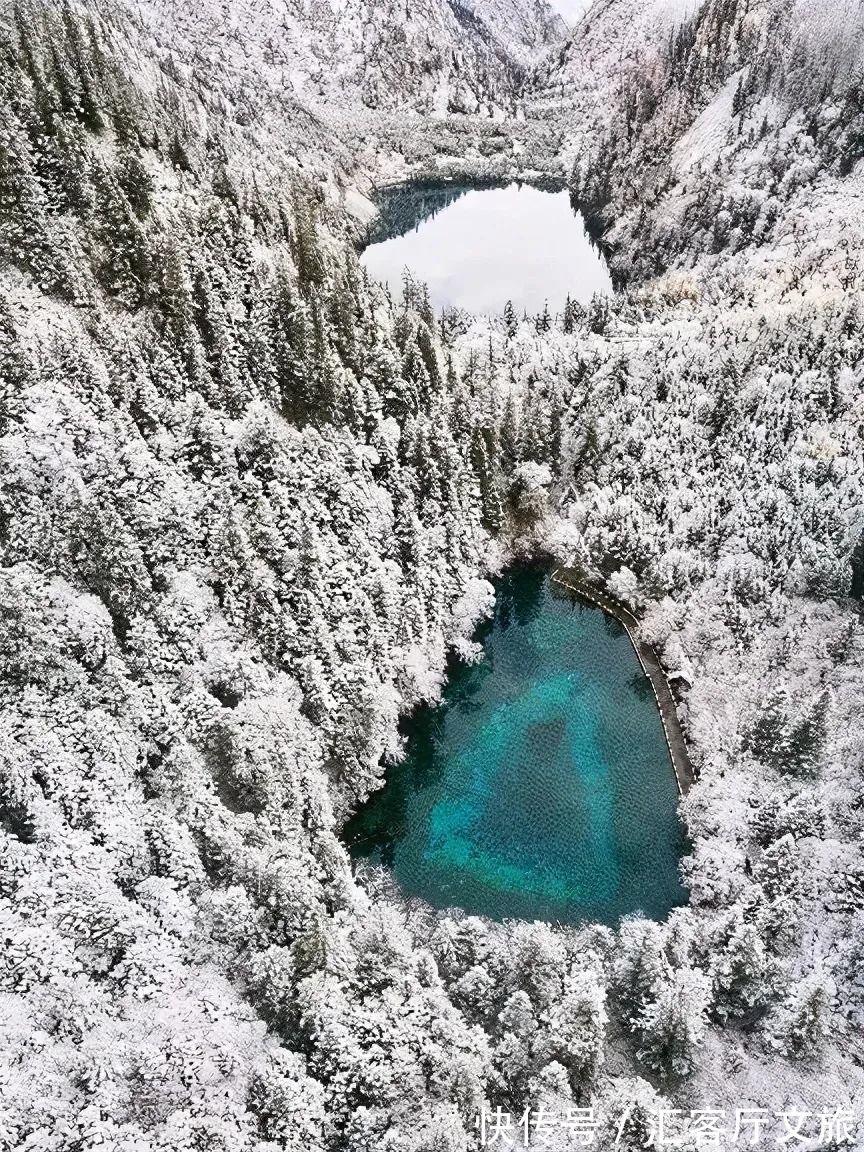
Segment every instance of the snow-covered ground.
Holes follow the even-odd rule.
[[[638,1147],[659,1107],[745,1109],[810,1112],[803,1148],[829,1147],[826,1117],[851,1112],[852,1147],[864,1147],[864,987],[862,499],[861,125],[855,86],[863,32],[857,4],[598,0],[568,38],[545,4],[245,3],[81,0],[67,10],[30,0],[0,5],[0,353],[2,745],[0,749],[0,1149],[225,1149],[425,1152],[477,1148],[482,1110],[597,1108],[597,1146]],[[701,777],[683,805],[694,847],[686,868],[693,900],[662,926],[636,920],[619,930],[489,923],[403,903],[384,875],[354,876],[337,834],[342,817],[381,780],[380,757],[398,755],[397,713],[439,690],[448,647],[467,652],[472,622],[489,606],[487,575],[512,553],[541,546],[629,598],[682,686],[681,715]],[[398,308],[359,274],[350,241],[375,182],[456,170],[569,173],[627,293],[544,323],[435,318],[419,285]],[[786,1131],[780,1114],[762,1146]],[[562,1128],[544,1146],[568,1148]]]

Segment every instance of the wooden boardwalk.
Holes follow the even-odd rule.
[[[653,690],[663,726],[667,745],[674,770],[679,791],[682,796],[686,795],[694,781],[694,772],[678,717],[674,699],[664,671],[653,647],[638,638],[638,620],[626,607],[600,591],[585,585],[576,572],[565,568],[558,568],[551,575],[550,579],[582,599],[594,604],[618,620],[625,629],[644,672]]]

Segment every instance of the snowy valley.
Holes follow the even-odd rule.
[[[0,1150],[474,1152],[485,1138],[478,1119],[502,1107],[513,1119],[497,1147],[533,1145],[560,1151],[581,1145],[564,1127],[542,1131],[537,1115],[592,1108],[594,1148],[649,1147],[662,1108],[683,1152],[712,1145],[692,1111],[723,1108],[729,1137],[742,1110],[765,1110],[772,1126],[739,1125],[739,1146],[775,1147],[800,1111],[803,1136],[785,1147],[864,1148],[864,367],[862,184],[864,19],[858,6],[817,0],[597,0],[572,30],[543,2],[171,0],[0,1],[0,658]],[[699,778],[681,805],[693,850],[683,865],[691,900],[661,924],[636,916],[615,929],[445,914],[403,897],[384,871],[353,867],[339,832],[401,751],[399,716],[441,692],[448,653],[475,654],[474,625],[491,608],[490,578],[516,556],[567,564],[632,607],[679,691],[679,715]],[[400,300],[362,272],[357,253],[382,185],[450,176],[473,182],[564,179],[609,264],[618,293],[534,317],[435,313],[423,285],[409,280]]]

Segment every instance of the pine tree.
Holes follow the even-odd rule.
[[[340,361],[330,341],[328,327],[317,301],[313,300],[311,308],[311,327],[312,331],[311,362],[307,365],[306,378],[306,390],[309,420],[318,427],[335,421],[342,389],[343,375]]]
[[[155,281],[153,289],[154,301],[160,312],[159,329],[162,346],[181,372],[179,378],[181,392],[185,390],[188,381],[196,384],[201,380],[204,368],[204,354],[194,321],[194,308],[191,279],[180,241],[171,231],[157,241],[154,247],[154,259]]]
[[[568,292],[565,303],[563,315],[563,332],[570,335],[574,329],[573,304]]]
[[[428,411],[436,397],[440,395],[443,385],[437,355],[430,329],[421,321],[417,326],[415,338],[422,371],[414,356],[407,362],[404,374],[406,379],[415,385],[419,405],[423,410]]]
[[[97,276],[103,288],[131,310],[139,307],[148,299],[152,267],[147,239],[137,218],[123,192],[105,165],[95,161],[92,169],[96,198],[93,232],[99,244],[97,256]]]
[[[48,220],[48,201],[36,175],[33,150],[16,116],[9,114],[0,119],[0,258],[12,265],[31,272],[47,291],[62,290],[65,284],[52,244],[53,235]]]
[[[6,298],[0,293],[0,436],[5,435],[22,417],[24,409],[24,391],[28,381],[34,378],[33,366],[21,345],[15,329],[12,313]]]
[[[483,527],[494,536],[503,527],[505,516],[498,481],[496,438],[492,429],[476,426],[472,435],[471,452],[471,464],[479,483],[481,498]]]
[[[520,439],[517,415],[516,403],[511,393],[506,399],[499,432],[500,456],[501,468],[505,476],[512,473],[521,456],[520,449]]]
[[[696,1052],[703,1038],[707,1025],[707,1011],[710,1001],[710,983],[706,975],[697,969],[684,968],[675,971],[655,989],[652,998],[646,1001],[632,1021],[631,1026],[638,1036],[640,1044],[639,1055],[650,1067],[666,1076],[679,1077],[688,1075],[693,1069]]]
[[[303,295],[322,284],[324,279],[324,263],[319,246],[315,222],[315,210],[312,202],[297,195],[292,203],[294,220],[290,235],[291,250],[297,272],[298,284]]]
[[[275,292],[275,305],[272,317],[272,330],[270,336],[277,387],[280,398],[280,409],[284,417],[300,428],[310,419],[311,407],[310,381],[309,380],[313,337],[306,303],[298,298],[287,276],[281,272],[277,277]]]
[[[563,997],[544,1015],[542,1035],[536,1043],[544,1061],[555,1060],[569,1071],[573,1091],[578,1092],[581,1085],[592,1080],[603,1058],[603,1049],[607,1016],[605,1006],[605,990],[594,972],[584,971],[569,979]]]
[[[820,695],[811,708],[791,726],[785,741],[782,766],[784,770],[796,774],[806,774],[816,770],[821,752],[826,740],[828,728],[827,721],[830,698],[827,688]]]
[[[724,947],[715,954],[712,965],[711,974],[714,990],[715,1011],[724,1021],[729,1015],[746,1016],[754,1010],[765,1003],[770,995],[770,965],[764,944],[755,925],[740,917],[735,924]]]
[[[659,926],[649,921],[633,918],[622,921],[619,933],[620,941],[613,972],[615,989],[622,1003],[629,1012],[638,1011],[644,1003],[655,997],[657,988],[664,978],[667,970],[662,950],[663,946],[662,934]]]
[[[199,335],[212,385],[211,400],[234,416],[240,415],[248,398],[240,370],[240,352],[229,309],[211,275],[211,269],[207,261],[195,269],[193,284],[193,318]]]
[[[130,148],[121,153],[117,175],[118,184],[123,191],[134,213],[139,220],[143,220],[150,211],[152,202],[153,182],[141,159],[140,154]]]
[[[505,325],[505,329],[508,339],[513,339],[517,333],[518,327],[518,323],[512,301],[508,300],[505,305],[503,315]]]
[[[800,1058],[811,1055],[827,1038],[830,1032],[828,1019],[829,1005],[835,993],[832,979],[824,973],[815,973],[804,978],[793,987],[783,1004],[774,1015],[769,1025],[775,1047]]]

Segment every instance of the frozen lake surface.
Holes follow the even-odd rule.
[[[594,293],[611,294],[613,288],[605,262],[587,235],[581,216],[573,210],[567,191],[550,192],[513,184],[502,188],[479,189],[456,185],[437,186],[409,185],[379,193],[380,218],[360,261],[372,275],[399,292],[405,268],[428,285],[430,298],[437,310],[446,305],[479,313],[500,313],[509,299],[518,313],[541,313],[547,300],[551,313],[561,312],[567,296],[586,305]]]

